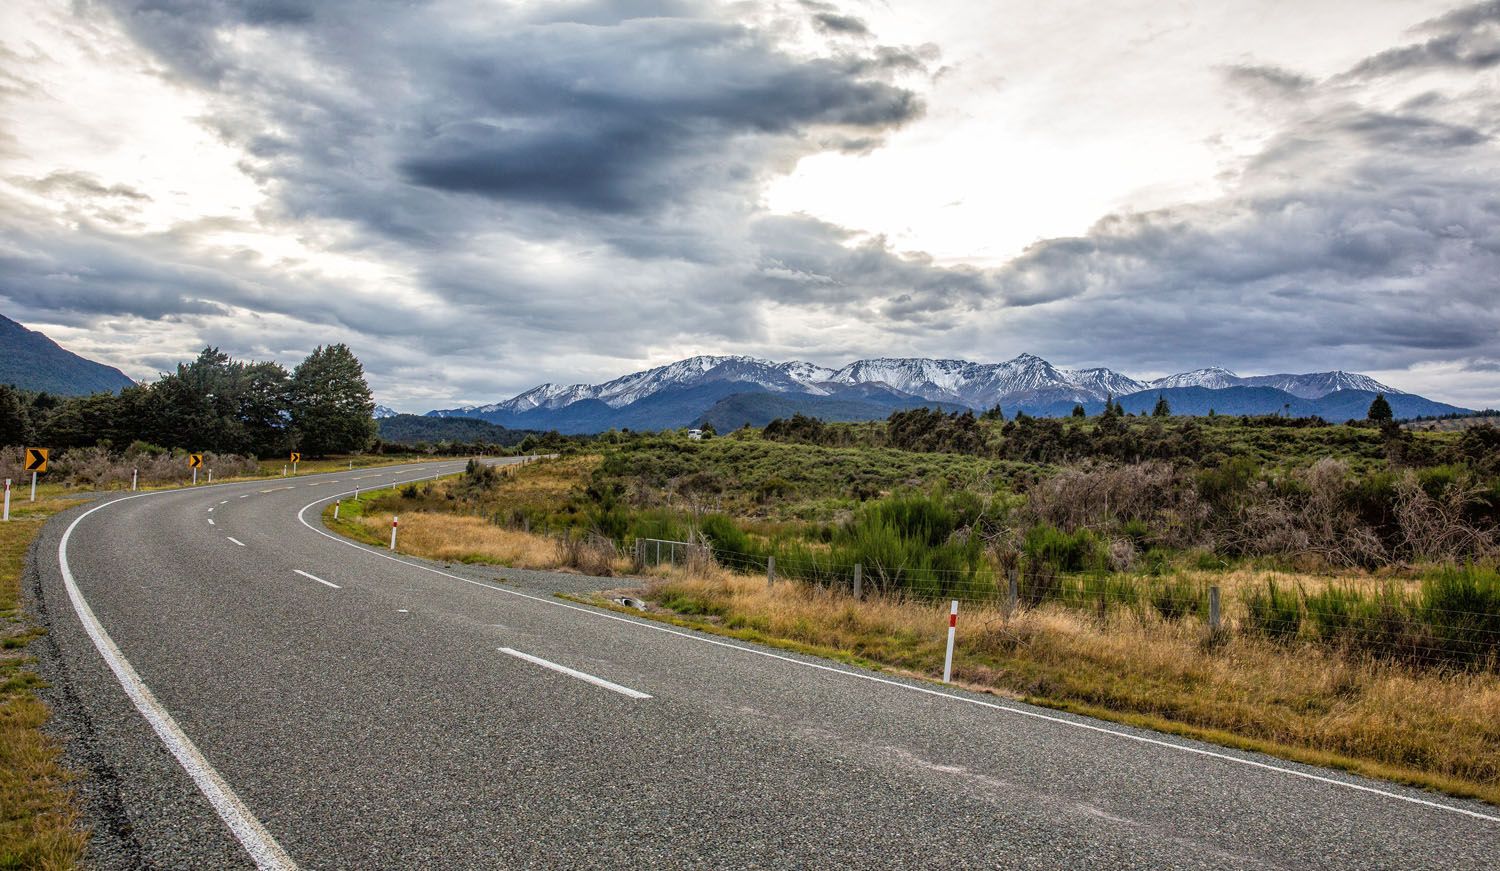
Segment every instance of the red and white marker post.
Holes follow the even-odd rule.
[[[943,683],[949,683],[951,679],[952,662],[954,649],[959,600],[952,600],[949,618],[949,624],[943,678]]]
[[[390,548],[390,550],[395,551],[396,549],[398,524],[399,524],[399,520],[398,516],[393,515]]]
[[[3,508],[3,520],[9,522],[11,490],[11,479],[5,479],[4,485]]]

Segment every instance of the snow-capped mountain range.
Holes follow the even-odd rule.
[[[849,386],[876,385],[928,401],[961,405],[977,409],[1062,402],[1088,403],[1153,390],[1193,387],[1220,389],[1232,387],[1271,387],[1304,399],[1316,399],[1344,389],[1399,395],[1404,392],[1359,374],[1340,371],[1243,377],[1223,368],[1206,368],[1143,382],[1106,368],[1069,369],[1056,367],[1039,357],[1024,353],[1006,362],[992,363],[922,358],[876,358],[856,361],[836,370],[802,361],[780,363],[746,356],[697,356],[598,384],[543,384],[501,402],[429,412],[436,416],[470,416],[525,413],[539,409],[558,410],[591,399],[617,410],[669,390],[691,388],[718,383],[738,383],[772,393],[830,396]]]

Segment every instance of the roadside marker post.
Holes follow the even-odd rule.
[[[46,448],[26,448],[24,452],[24,459],[23,470],[32,472],[30,501],[35,503],[37,478],[38,473],[46,472],[48,468],[50,449]]]
[[[952,661],[955,641],[957,616],[959,607],[959,600],[952,600],[951,604],[943,678],[944,683],[951,682]]]
[[[288,468],[286,464],[284,464],[283,469],[283,477],[286,477],[288,473]]]
[[[137,490],[138,480],[138,468],[133,468],[132,473],[131,491],[133,492]]]
[[[5,479],[3,505],[3,520],[8,522],[10,518],[10,505],[11,479]]]
[[[396,550],[397,536],[397,532],[399,521],[398,516],[393,515],[390,548],[391,552]]]
[[[334,518],[335,520],[339,519],[339,516],[341,504],[341,500],[338,500],[335,505]]]
[[[212,484],[213,480],[213,470],[210,468],[207,473],[207,483]]]

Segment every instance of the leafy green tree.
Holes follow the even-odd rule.
[[[1367,412],[1367,419],[1376,423],[1385,423],[1393,421],[1393,412],[1389,403],[1383,394],[1378,394],[1372,402]]]
[[[245,365],[241,373],[236,406],[236,415],[245,433],[251,452],[263,457],[285,454],[291,447],[290,417],[291,393],[291,378],[282,366],[274,362],[259,362]]]
[[[1169,403],[1164,395],[1159,395],[1152,413],[1153,417],[1171,417],[1171,409]]]
[[[0,446],[24,446],[29,439],[31,432],[31,424],[28,406],[17,389],[7,384],[0,384]]]
[[[373,417],[374,403],[359,360],[347,346],[340,343],[316,348],[293,372],[290,387],[290,421],[298,449],[313,456],[362,451],[371,445],[378,431]]]

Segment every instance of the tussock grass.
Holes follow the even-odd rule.
[[[11,523],[0,523],[0,868],[70,869],[80,863],[88,837],[81,829],[70,783],[72,775],[60,766],[60,747],[40,730],[50,713],[34,692],[39,682],[24,648],[39,632],[20,611],[20,577],[27,549],[47,517],[69,504],[57,499],[43,499],[35,503],[13,501]]]
[[[968,607],[960,615],[954,679],[969,686],[1103,717],[1500,803],[1500,677],[1492,673],[1417,670],[1369,659],[1355,659],[1308,644],[1293,648],[1254,636],[1230,636],[1210,646],[1202,622],[1191,616],[1168,621],[1141,609],[1116,608],[1101,616],[1048,604],[1009,616],[994,608]],[[718,572],[697,578],[679,571],[649,583],[650,601],[717,630],[746,637],[812,647],[930,677],[941,673],[947,611],[943,606],[883,597],[860,603],[839,592],[796,584],[767,585],[763,579]]]

